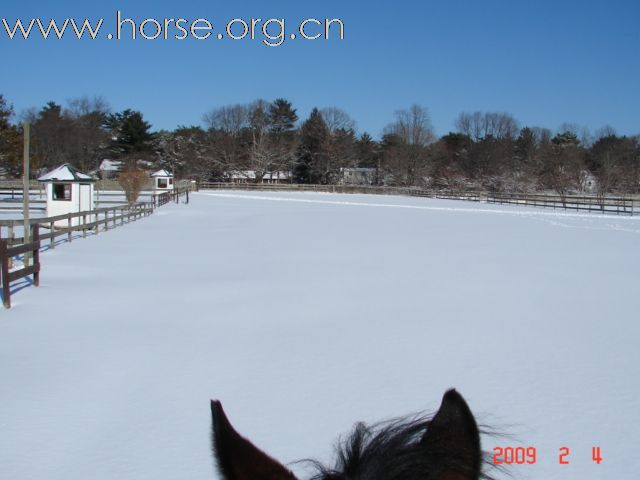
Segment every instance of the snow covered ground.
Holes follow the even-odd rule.
[[[434,411],[446,389],[455,386],[465,397],[479,420],[513,436],[483,438],[484,446],[537,447],[537,464],[513,467],[510,472],[521,479],[637,479],[640,447],[640,218],[587,215],[451,201],[379,196],[245,192],[202,192],[191,196],[191,205],[168,204],[146,219],[42,253],[41,288],[14,286],[13,309],[0,311],[0,479],[215,479],[209,450],[210,398],[221,399],[233,424],[253,441],[284,462],[313,457],[329,461],[333,442],[358,420],[373,421],[422,410]],[[558,465],[559,447],[570,447],[569,465]],[[593,446],[600,446],[604,461],[599,466],[590,460]]]

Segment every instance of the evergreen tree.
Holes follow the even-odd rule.
[[[523,127],[521,130],[515,144],[514,154],[518,161],[523,165],[530,164],[533,160],[535,156],[537,145],[535,133],[530,127]]]
[[[628,193],[635,193],[638,188],[638,155],[637,151],[638,145],[636,140],[625,136],[621,137],[613,134],[600,137],[590,148],[587,155],[587,164],[589,168],[597,178],[597,192],[602,195],[613,192]]]
[[[0,170],[4,170],[5,173],[16,177],[20,175],[21,162],[20,147],[20,133],[18,129],[9,122],[13,114],[13,108],[0,93]]]
[[[309,118],[304,122],[300,130],[300,144],[298,150],[298,157],[294,172],[294,178],[297,183],[319,183],[323,176],[324,166],[327,162],[327,155],[325,149],[326,143],[329,133],[326,125],[318,109],[314,108],[311,113]]]
[[[584,152],[580,147],[580,142],[574,132],[566,131],[556,135],[542,152],[541,167],[539,178],[543,188],[549,188],[555,190],[561,197],[564,201],[566,195],[580,188],[581,176],[585,168],[584,161]]]
[[[3,131],[7,130],[11,126],[10,119],[13,115],[13,109],[12,105],[8,104],[3,95],[0,93],[0,130]]]
[[[149,123],[144,120],[142,113],[128,109],[122,112],[110,115],[107,120],[107,125],[111,130],[114,138],[111,145],[112,151],[117,154],[128,156],[132,155],[143,156],[152,152],[152,142],[155,136],[150,131],[151,127]]]
[[[358,162],[356,147],[356,138],[353,129],[349,128],[339,128],[331,132],[330,130],[325,147],[325,151],[327,155],[327,162],[325,166],[321,183],[327,183],[332,184],[337,182],[340,178],[340,169],[345,167],[349,168],[356,167]]]
[[[292,172],[295,168],[297,135],[296,126],[298,116],[291,103],[283,98],[279,98],[272,102],[269,108],[271,145],[275,154],[274,169]]]
[[[60,119],[62,116],[62,106],[53,101],[49,101],[41,111],[40,116],[45,120],[49,118]]]
[[[369,134],[364,132],[357,141],[355,146],[356,152],[356,156],[358,160],[358,166],[368,168],[377,168],[380,154],[380,146]]]
[[[466,187],[465,182],[469,175],[470,168],[469,163],[469,151],[473,142],[466,134],[450,132],[433,145],[431,168],[430,174],[432,186],[443,189],[461,189]]]
[[[54,102],[50,101],[40,110],[35,118],[31,120],[32,125],[31,132],[31,167],[34,172],[40,167],[44,169],[50,169],[58,166],[64,163],[74,163],[76,159],[70,157],[68,153],[67,146],[73,138],[74,134],[69,121],[64,117],[61,105]]]
[[[295,130],[295,125],[298,119],[296,111],[292,106],[292,103],[283,98],[279,98],[272,102],[269,108],[270,123],[271,127],[271,132],[276,135],[280,135],[287,132],[291,132]]]

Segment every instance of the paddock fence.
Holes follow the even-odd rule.
[[[209,190],[224,189],[258,191],[315,192],[332,193],[395,195],[469,201],[498,204],[513,204],[548,208],[612,214],[631,215],[639,213],[640,200],[630,196],[626,197],[612,196],[589,196],[518,193],[506,193],[479,191],[449,190],[435,190],[406,187],[330,185],[281,184],[202,182],[198,184],[198,189]]]
[[[40,262],[39,253],[41,246],[39,231],[39,225],[35,224],[32,229],[31,242],[16,246],[9,247],[7,241],[0,239],[0,269],[2,288],[3,302],[4,308],[11,309],[11,293],[10,286],[11,282],[33,275],[33,286],[39,286],[39,276],[41,267]],[[30,252],[32,256],[32,263],[30,266],[25,262],[23,268],[10,271],[10,261],[14,256],[25,255]]]
[[[502,193],[492,193],[487,195],[487,203],[512,204],[533,206],[547,208],[606,213],[633,215],[636,201],[631,197],[580,196],[566,195],[567,196],[554,195],[532,194]]]
[[[85,238],[89,234],[98,234],[149,216],[159,207],[173,201],[177,203],[184,197],[185,203],[189,202],[190,185],[183,185],[169,191],[152,195],[151,201],[105,207],[92,210],[55,216],[30,218],[28,223],[31,233],[30,240],[25,244],[23,219],[0,220],[0,280],[4,306],[11,309],[11,283],[30,275],[34,276],[33,285],[38,286],[41,266],[39,253],[41,249],[55,249],[58,238],[63,237],[62,241],[72,242],[76,238]],[[15,261],[22,256],[22,267]],[[28,261],[31,257],[33,262]]]
[[[16,182],[8,182],[4,181],[0,183],[0,213],[19,213],[23,211],[23,190],[22,186],[17,186]],[[29,190],[29,211],[34,213],[46,211],[46,194],[44,188],[40,185],[30,185]]]
[[[112,205],[120,205],[127,203],[125,193],[121,185],[116,180],[100,180],[95,182],[94,202],[97,207],[104,207]],[[22,212],[23,190],[22,183],[15,180],[0,180],[0,213]],[[145,202],[156,202],[157,197],[167,192],[174,193],[178,191],[182,197],[186,189],[191,190],[195,187],[195,183],[183,180],[176,182],[174,188],[161,192],[155,190],[153,180],[145,183],[138,197],[138,201]],[[29,189],[29,210],[33,212],[46,211],[46,189],[43,183],[31,181]]]

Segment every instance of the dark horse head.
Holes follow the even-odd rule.
[[[440,408],[430,420],[422,418],[389,421],[370,427],[358,423],[349,437],[338,448],[336,465],[329,468],[313,462],[317,472],[313,480],[476,480],[482,477],[482,456],[479,431],[475,419],[463,397],[453,389],[445,393]],[[219,401],[211,401],[213,419],[212,434],[212,448],[220,474],[226,480],[297,480],[290,470],[255,446],[250,441],[238,434],[229,421]]]

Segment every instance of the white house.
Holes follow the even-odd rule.
[[[49,217],[94,210],[94,191],[95,179],[90,176],[80,172],[70,164],[65,164],[37,178],[40,182],[44,183],[46,188],[46,215]],[[55,226],[64,228],[69,225],[68,220],[56,221]],[[71,220],[71,226],[78,226],[81,222],[82,218],[76,217]],[[93,220],[87,218],[87,223]]]
[[[174,176],[165,169],[161,169],[151,174],[151,176],[154,181],[154,191],[157,193],[161,193],[164,191],[172,190],[174,187]]]
[[[582,170],[580,173],[580,184],[581,192],[591,194],[597,193],[598,189],[598,182],[596,177],[590,172],[586,170]]]
[[[361,168],[340,168],[340,178],[339,183],[343,185],[374,185],[376,178],[376,168]]]
[[[116,178],[121,171],[124,165],[123,161],[104,159],[100,164],[98,171],[101,179],[109,179]]]
[[[242,183],[256,183],[256,170],[236,170],[224,172],[224,179],[228,182],[241,184]],[[272,172],[265,172],[259,183],[275,184],[283,182],[289,182],[291,178],[291,172],[285,171],[274,171]]]

